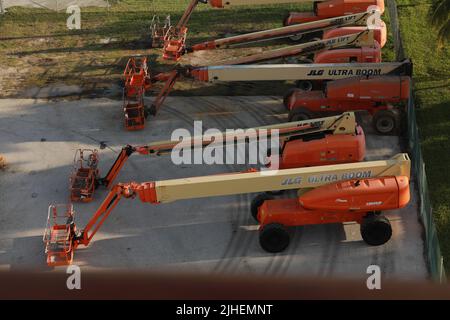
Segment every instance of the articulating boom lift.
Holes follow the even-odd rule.
[[[355,221],[361,225],[361,237],[370,245],[382,245],[390,239],[392,232],[389,222],[381,213],[382,210],[394,210],[406,206],[410,198],[409,182],[410,170],[410,161],[407,154],[400,154],[387,160],[280,170],[268,174],[263,172],[238,173],[139,183],[119,183],[113,187],[84,229],[78,230],[75,223],[72,205],[49,206],[47,226],[43,237],[48,266],[64,265],[72,263],[74,250],[80,245],[87,246],[121,199],[138,197],[144,203],[158,204],[180,200],[279,190],[300,189],[314,189],[305,193],[297,198],[259,201],[256,217],[259,221],[260,241],[262,248],[269,252],[280,252],[289,245],[289,235],[287,227],[316,224],[349,222]]]
[[[124,103],[123,107],[125,115],[125,126],[127,130],[139,130],[144,128],[145,124],[145,119],[149,114],[155,115],[180,75],[182,69],[176,69],[170,72],[159,74],[153,77],[149,73],[146,58],[131,58],[128,63],[124,72],[125,85],[124,90]],[[290,56],[304,56],[316,53],[325,54],[324,50],[331,49],[344,48],[346,49],[330,50],[331,57],[319,62],[333,62],[333,53],[340,61],[343,55],[347,57],[347,62],[379,62],[381,55],[379,48],[373,38],[373,33],[370,29],[358,34],[338,37],[326,40],[321,40],[280,49],[264,51],[265,52],[231,60],[224,61],[219,64],[228,65],[237,65],[260,62]],[[144,105],[143,98],[145,91],[151,88],[152,84],[158,81],[165,81],[164,86],[148,110]],[[336,78],[336,75],[330,74],[322,75],[323,80],[330,80]],[[189,66],[183,74],[189,74],[192,69]],[[353,65],[346,66],[337,66],[346,68],[353,69]],[[298,80],[306,80],[304,79],[298,78]],[[265,80],[273,80],[269,78]]]
[[[203,50],[223,49],[231,46],[240,45],[283,38],[298,37],[309,34],[309,42],[315,36],[324,40],[340,36],[355,34],[362,32],[368,28],[369,19],[376,13],[375,9],[360,13],[332,18],[295,25],[287,26],[279,28],[261,31],[219,39],[208,41],[194,45],[186,49],[185,43],[186,37],[184,33],[182,37],[167,37],[165,41],[163,58],[171,60],[178,61],[182,55],[188,52],[193,52]],[[375,38],[382,48],[386,42],[386,25],[380,20],[381,27],[376,25],[371,26],[374,33]]]
[[[280,149],[278,153],[278,167],[282,169],[362,161],[365,155],[365,138],[363,130],[356,122],[354,113],[344,113],[343,115],[298,122],[293,122],[260,127],[246,129],[243,134],[229,133],[222,133],[220,137],[216,135],[206,135],[195,137],[188,141],[163,141],[141,146],[134,146],[128,145],[123,148],[104,177],[100,177],[97,164],[86,175],[86,185],[93,186],[82,193],[82,197],[76,198],[72,197],[72,201],[89,201],[93,199],[95,186],[103,186],[110,188],[126,162],[131,155],[135,153],[142,155],[157,156],[169,153],[176,147],[186,149],[204,148],[210,145],[243,142],[258,141],[263,138],[270,139],[275,129],[280,139]],[[72,194],[78,191],[78,184],[74,184],[72,179],[70,189]],[[86,171],[85,167],[81,167],[77,170]],[[95,156],[98,162],[97,152],[95,150]],[[261,135],[264,131],[268,135]]]

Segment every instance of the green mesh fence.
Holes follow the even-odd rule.
[[[417,122],[414,98],[412,89],[411,89],[407,112],[407,136],[409,143],[409,152],[412,163],[412,174],[414,174],[419,196],[419,217],[423,225],[425,233],[425,246],[427,259],[432,279],[438,282],[445,282],[446,278],[442,256],[433,217],[432,208],[429,196],[428,184],[425,167],[420,146],[420,140]],[[404,50],[398,18],[397,4],[395,0],[387,0],[386,2],[390,18],[390,27],[393,34],[395,51],[397,60],[400,61],[406,57]]]
[[[413,95],[411,91],[408,109],[408,131],[409,147],[412,164],[412,168],[415,175],[419,196],[420,205],[419,210],[420,219],[423,224],[425,232],[425,245],[428,263],[433,280],[440,282],[446,282],[446,277],[438,239],[436,229],[433,218],[431,202],[430,202],[427,178],[425,167],[420,146],[420,141],[416,118],[416,114]]]

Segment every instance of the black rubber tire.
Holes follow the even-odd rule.
[[[382,135],[392,135],[398,133],[399,123],[400,119],[399,114],[396,110],[380,110],[375,113],[372,120],[373,125],[376,132]]]
[[[384,244],[389,241],[392,235],[392,229],[389,221],[385,216],[375,214],[365,217],[360,227],[361,236],[366,243],[372,246],[379,246]]]
[[[272,224],[265,225],[262,229],[259,234],[259,241],[262,248],[266,251],[272,253],[276,253],[281,252],[287,248],[290,242],[290,237],[288,232],[286,228],[281,224],[275,223],[270,223]]]
[[[296,81],[296,86],[298,89],[303,91],[308,92],[313,90],[314,86],[313,82],[308,80],[298,80],[300,81]]]
[[[290,122],[301,121],[310,119],[314,118],[314,114],[312,112],[305,108],[296,108],[289,111],[288,120]]]
[[[297,43],[301,41],[304,37],[304,35],[302,34],[296,34],[298,35],[293,35],[288,37],[291,42]]]
[[[289,89],[283,97],[283,104],[286,109],[288,109],[288,100],[292,94],[298,90],[300,89],[296,88],[292,88],[290,89]]]
[[[274,199],[273,196],[267,193],[259,193],[251,202],[251,207],[250,205],[251,213],[251,214],[255,221],[259,222],[259,220],[257,219],[259,207],[267,200],[272,200]]]

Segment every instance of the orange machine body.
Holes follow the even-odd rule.
[[[406,76],[378,76],[369,78],[361,77],[356,77],[339,80],[331,81],[327,83],[325,89],[320,91],[309,91],[295,90],[288,99],[287,108],[291,110],[298,108],[305,108],[312,112],[339,112],[365,110],[372,114],[379,110],[390,108],[385,104],[392,103],[398,103],[408,99],[410,91],[410,78]]]
[[[347,27],[343,27],[324,31],[322,39],[328,39],[358,33],[365,31],[368,28],[365,26],[349,26]],[[384,21],[381,21],[381,26],[373,29],[374,38],[380,45],[382,49],[387,41],[387,27]]]
[[[355,134],[338,135],[326,134],[320,133],[312,136],[308,136],[299,139],[286,142],[282,147],[279,168],[284,169],[335,164],[357,162],[364,160],[366,148],[365,137],[362,127],[358,126]]]
[[[348,48],[330,50],[326,50],[319,52],[314,55],[314,63],[349,63],[353,62],[360,63],[380,63],[382,59],[381,47],[376,40],[374,47]]]
[[[364,12],[371,6],[378,6],[382,14],[385,8],[384,4],[384,0],[328,0],[330,1],[316,2],[314,4],[314,12],[300,12],[290,13],[284,22],[285,25],[289,25],[309,22],[333,17],[359,13]]]
[[[355,221],[360,224],[367,213],[404,208],[408,203],[410,198],[409,180],[407,176],[389,177],[354,179],[329,184],[312,190],[297,198],[287,199],[267,200],[259,207],[258,218],[261,228],[265,225],[272,223],[277,223],[287,226],[296,226],[318,224],[350,222]],[[329,177],[332,182],[333,177]]]

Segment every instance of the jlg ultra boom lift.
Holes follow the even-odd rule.
[[[250,65],[230,65],[203,67],[181,67],[168,73],[158,74],[152,77],[149,73],[146,64],[146,58],[131,58],[128,64],[126,76],[124,102],[125,126],[127,130],[138,130],[144,128],[147,114],[156,115],[177,80],[181,77],[205,82],[248,81],[299,81],[299,86],[304,90],[308,90],[321,88],[324,81],[343,79],[357,76],[374,77],[385,75],[395,75],[410,76],[412,72],[412,64],[408,61],[388,63],[358,63],[324,64],[272,64]],[[165,81],[164,85],[149,108],[144,106],[142,95],[147,90],[151,89],[153,84],[159,81]],[[294,94],[295,90],[290,90],[285,96],[285,105],[289,99]],[[129,102],[132,98],[135,102]]]
[[[295,25],[287,26],[279,28],[249,33],[241,35],[208,41],[194,45],[188,48],[185,47],[185,37],[174,39],[169,36],[165,42],[163,58],[178,61],[185,52],[193,52],[203,50],[223,49],[231,46],[242,45],[250,43],[290,37],[300,37],[307,34],[311,35],[318,36],[324,40],[341,36],[361,33],[368,28],[371,19],[377,12],[375,9],[360,13],[332,18]],[[386,42],[386,25],[379,19],[380,25],[376,25],[377,20],[373,20],[371,26],[375,34],[374,36],[377,41],[382,47]]]
[[[261,172],[238,173],[138,183],[120,183],[114,186],[83,230],[78,230],[74,220],[74,213],[71,205],[49,206],[47,227],[44,236],[45,248],[48,266],[71,264],[73,258],[74,250],[81,245],[87,246],[121,199],[138,197],[144,203],[158,204],[180,200],[279,190],[298,189],[313,189],[296,198],[289,199],[267,200],[260,204],[256,217],[259,222],[259,238],[262,248],[269,252],[278,252],[284,250],[289,243],[288,227],[306,225],[350,222],[355,221],[361,225],[361,234],[364,241],[370,245],[382,245],[390,239],[392,232],[389,220],[382,215],[381,211],[394,210],[406,206],[410,199],[409,181],[410,171],[410,161],[407,154],[400,154],[389,160],[375,161],[279,170],[268,175]]]
[[[164,58],[169,59],[177,59],[175,52],[181,52],[184,48],[188,30],[187,25],[190,18],[196,6],[200,3],[209,3],[212,7],[219,8],[223,8],[226,6],[255,5],[290,3],[295,3],[314,2],[314,13],[290,13],[284,21],[285,26],[336,17],[365,12],[372,6],[376,6],[381,14],[384,12],[384,0],[333,0],[320,2],[311,0],[293,0],[269,1],[261,0],[229,1],[220,1],[192,0],[186,9],[184,13],[175,27],[170,26],[170,19],[166,21],[163,27],[159,27],[159,19],[154,17],[152,23],[152,38],[153,46],[164,42],[165,51]],[[298,34],[293,35],[298,38]]]
[[[373,117],[372,123],[376,131],[383,134],[392,134],[397,132],[399,128],[402,109],[394,106],[392,103],[401,103],[407,101],[410,95],[410,86],[411,78],[408,76],[394,76],[363,77],[357,77],[332,81],[326,83],[324,89],[311,91],[293,90],[285,97],[285,105],[289,111],[289,121],[297,121],[335,112],[339,113],[346,111],[367,110]]]
[[[127,130],[139,130],[144,128],[145,124],[145,119],[148,114],[155,115],[175,83],[180,74],[179,69],[168,73],[160,74],[151,78],[149,73],[146,58],[140,59],[132,59],[129,60],[124,72],[125,85],[124,90],[124,103],[123,107],[125,115],[125,126]],[[253,63],[291,56],[305,56],[320,52],[319,54],[327,55],[327,49],[345,48],[346,49],[330,50],[330,57],[320,62],[337,62],[332,58],[335,57],[339,60],[343,60],[343,56],[347,57],[347,62],[377,62],[381,59],[379,47],[377,47],[376,42],[373,38],[373,31],[367,30],[358,34],[343,36],[325,40],[321,40],[279,49],[265,51],[265,52],[231,60],[223,61],[222,65],[237,65]],[[164,86],[148,110],[144,105],[143,98],[145,91],[151,88],[152,83],[158,81],[165,81]],[[330,80],[336,77],[332,74],[317,75],[317,79]],[[343,68],[353,69],[352,64]],[[273,80],[273,75],[265,80]],[[291,80],[291,75],[284,80]],[[306,80],[299,77],[295,80]],[[259,77],[254,80],[264,80]],[[284,76],[281,73],[279,77]]]
[[[91,162],[92,168],[82,162],[78,162],[79,166],[72,176],[70,184],[71,201],[89,201],[93,199],[95,187],[102,186],[111,187],[129,157],[135,153],[142,155],[161,155],[171,152],[175,147],[187,149],[201,148],[219,143],[228,143],[256,141],[264,137],[269,139],[275,129],[280,139],[280,145],[278,167],[282,169],[362,161],[365,155],[365,138],[363,130],[356,122],[354,113],[344,113],[343,115],[298,122],[293,122],[246,129],[243,134],[227,133],[222,133],[220,137],[216,135],[206,135],[195,137],[188,141],[164,141],[142,146],[134,146],[128,145],[123,148],[104,177],[100,177],[98,167],[98,158],[97,151],[87,150],[77,151],[77,155],[81,154],[85,158],[96,160]],[[267,135],[261,135],[262,132],[267,132]],[[81,189],[82,184],[85,188]]]

